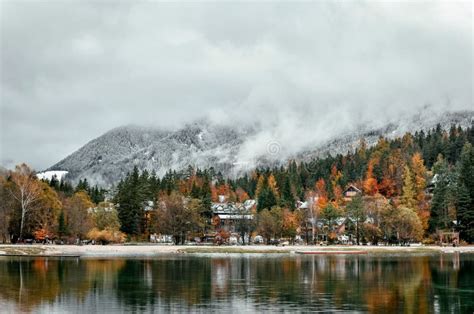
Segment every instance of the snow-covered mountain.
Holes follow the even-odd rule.
[[[260,165],[272,165],[284,163],[290,158],[308,160],[312,158],[329,154],[344,153],[355,148],[363,136],[369,145],[375,144],[380,136],[391,138],[401,136],[405,133],[431,129],[439,123],[445,130],[453,124],[468,127],[474,118],[474,111],[445,112],[437,113],[426,110],[414,116],[395,119],[382,127],[375,127],[368,123],[355,125],[342,134],[337,134],[328,140],[320,141],[317,136],[300,142],[304,144],[287,151],[277,136],[268,138],[260,136],[263,132],[268,133],[272,130],[263,130],[257,126],[227,125],[213,123],[207,120],[201,120],[188,124],[177,130],[166,130],[148,127],[128,126],[116,128],[93,140],[72,154],[48,169],[68,171],[67,177],[74,182],[86,177],[91,183],[111,187],[136,165],[141,169],[155,170],[160,176],[170,169],[181,170],[191,165],[197,167],[213,167],[227,175],[233,176],[252,169]],[[299,134],[291,134],[296,140]]]

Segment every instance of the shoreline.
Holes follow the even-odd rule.
[[[449,247],[431,246],[414,246],[410,247],[392,246],[308,246],[301,245],[287,246],[251,245],[247,246],[207,246],[185,245],[181,246],[152,244],[120,245],[46,245],[36,244],[30,245],[20,244],[0,244],[0,256],[63,257],[147,257],[180,254],[287,254],[285,255],[305,252],[317,252],[324,255],[341,254],[360,251],[369,254],[418,254],[422,253],[429,254],[443,253],[448,254],[459,252],[460,253],[474,253],[474,246]]]

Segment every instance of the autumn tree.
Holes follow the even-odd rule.
[[[40,196],[41,192],[40,185],[33,172],[26,164],[19,164],[15,169],[10,176],[13,183],[10,187],[9,191],[11,196],[18,202],[21,210],[20,217],[20,221],[19,240],[23,239],[24,226],[29,213],[34,207]]]
[[[236,193],[238,202],[244,202],[250,198],[248,194],[245,190],[240,187],[239,186],[236,190]]]
[[[383,225],[384,223],[384,228],[390,237],[395,238],[400,243],[408,243],[411,241],[420,241],[423,235],[423,228],[422,223],[414,209],[412,209],[402,206],[398,208],[393,208],[389,211],[384,214]]]
[[[327,204],[328,202],[328,198],[326,186],[325,181],[323,178],[321,178],[316,182],[315,186],[315,190],[317,194],[318,198],[317,203],[317,207],[320,209],[324,208]]]
[[[117,211],[111,203],[107,202],[101,202],[92,210],[91,217],[95,228],[99,230],[111,229],[112,230],[120,230],[120,222]]]
[[[102,202],[98,204],[98,206],[93,209],[91,213],[92,222],[94,227],[86,234],[88,238],[104,244],[112,242],[116,242],[117,243],[122,242],[125,238],[125,234],[120,232],[120,221],[118,217],[118,214],[112,203]]]
[[[53,238],[57,229],[57,223],[59,215],[62,209],[62,204],[56,191],[51,186],[44,182],[39,182],[40,193],[38,199],[30,213],[29,218],[29,223],[31,226],[32,230],[39,231],[47,237],[49,238]]]
[[[195,204],[189,204],[187,199],[173,191],[170,195],[162,194],[159,198],[155,212],[152,213],[152,221],[151,226],[152,230],[159,233],[172,235],[174,240],[175,244],[184,244],[188,233],[193,231],[196,226],[202,225],[202,218],[198,209],[200,207]]]
[[[286,208],[283,209],[282,218],[282,236],[285,237],[289,238],[292,244],[297,234],[298,226],[299,226],[298,215],[294,212],[293,212]]]
[[[366,174],[366,179],[365,179],[363,187],[364,187],[364,192],[368,195],[373,195],[377,193],[378,191],[378,185],[377,180],[374,176],[373,169],[376,162],[376,160],[372,158],[369,162]]]
[[[423,230],[427,230],[429,225],[429,218],[430,214],[429,210],[429,206],[425,199],[426,177],[427,171],[424,165],[424,162],[420,153],[416,152],[411,159],[411,167],[412,171],[416,204],[417,215],[419,216],[423,226]]]
[[[271,238],[275,236],[277,227],[276,228],[276,223],[272,215],[268,209],[262,209],[258,214],[258,229],[257,227],[258,232],[265,240],[267,244],[268,244]]]
[[[406,243],[413,240],[416,241],[420,241],[423,235],[423,227],[422,223],[420,219],[414,210],[409,208],[403,207],[398,207],[398,214],[395,222],[394,223],[394,228],[397,232],[399,239],[402,243]]]
[[[342,172],[338,169],[336,164],[332,164],[331,171],[329,179],[330,180],[332,196],[336,201],[340,201],[342,198],[342,189],[340,185],[341,179],[342,181],[343,176]]]
[[[282,230],[283,222],[283,209],[279,207],[273,207],[271,210],[265,209],[261,211],[258,215],[258,232],[266,239],[267,245],[272,238],[274,239],[278,238],[282,236],[283,228]]]
[[[74,195],[66,200],[64,205],[64,209],[66,221],[68,228],[69,233],[77,239],[83,239],[91,228],[93,227],[93,223],[89,212],[94,206],[94,205],[86,192],[82,190],[78,191]]]
[[[410,208],[415,208],[417,204],[417,199],[415,182],[414,181],[412,172],[408,165],[406,165],[404,171],[403,179],[402,198],[402,204]]]
[[[363,236],[368,241],[372,243],[372,245],[376,245],[382,237],[383,233],[379,226],[372,224],[373,223],[364,222],[361,227]]]

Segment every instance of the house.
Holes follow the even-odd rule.
[[[345,201],[349,201],[354,197],[362,194],[362,191],[360,189],[353,185],[349,185],[343,192],[343,196]]]
[[[212,223],[216,230],[224,230],[230,232],[235,232],[235,228],[238,223],[242,222],[242,220],[246,221],[255,219],[252,212],[256,204],[255,200],[247,200],[243,203],[225,202],[212,203],[211,208],[213,217],[212,218]]]

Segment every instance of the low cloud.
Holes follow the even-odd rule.
[[[118,2],[22,2],[5,1],[1,4],[1,96],[1,127],[0,144],[1,163],[6,167],[24,161],[39,169],[47,168],[95,137],[114,127],[126,124],[136,124],[175,128],[186,122],[205,117],[220,123],[258,126],[261,131],[245,144],[241,152],[242,160],[268,148],[264,144],[274,140],[281,144],[283,154],[291,154],[304,146],[323,141],[363,124],[380,126],[392,119],[415,113],[429,103],[435,111],[472,109],[472,54],[472,6],[470,2],[428,2],[378,3],[371,2],[261,3],[194,3]]]

